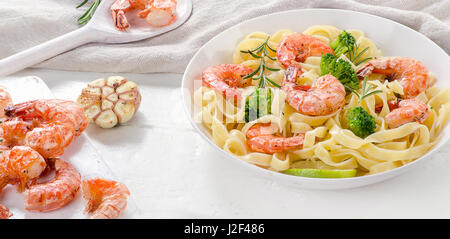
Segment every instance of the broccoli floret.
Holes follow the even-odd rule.
[[[359,88],[359,81],[355,71],[350,63],[343,59],[338,58],[330,53],[326,53],[328,54],[322,56],[320,64],[321,72],[322,75],[330,74],[334,76],[341,81],[342,84],[356,90]]]
[[[342,54],[353,51],[355,44],[356,41],[354,37],[349,33],[344,30],[343,30],[341,34],[338,36],[339,37],[332,42],[331,42],[330,46],[334,51],[336,56],[338,57]]]
[[[367,112],[364,108],[360,107],[354,107],[350,109],[349,109],[346,114],[348,128],[356,135],[362,138],[364,138],[373,133],[374,133],[376,126],[375,118]]]
[[[246,102],[245,109],[245,121],[248,122],[258,119],[260,117],[271,113],[271,101],[272,99],[271,92],[270,88],[256,88],[254,92],[251,94]]]
[[[320,63],[321,73],[322,75],[331,74],[332,71],[334,71],[334,69],[336,62],[337,58],[332,54],[330,53],[326,53],[328,54],[322,55]]]

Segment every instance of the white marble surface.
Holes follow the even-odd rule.
[[[94,146],[120,180],[128,185],[138,208],[133,218],[450,218],[450,143],[446,144],[430,161],[396,178],[374,185],[349,190],[327,191],[304,190],[259,177],[235,162],[223,157],[205,142],[193,129],[188,122],[183,110],[180,92],[181,74],[120,74],[136,82],[141,88],[143,99],[139,112],[129,124],[111,129],[101,129],[92,124],[87,128],[87,135],[93,140]],[[43,79],[58,98],[75,100],[85,85],[92,80],[112,75],[108,73],[69,72],[31,69],[19,73],[13,76],[36,75]]]

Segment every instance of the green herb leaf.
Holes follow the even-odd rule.
[[[365,52],[369,50],[369,47],[364,48],[363,50],[358,53],[357,53],[359,49],[360,45],[359,44],[355,44],[355,46],[351,52],[349,54],[349,60],[356,66],[357,66],[369,60],[373,59],[372,57],[368,57],[363,59],[360,59],[363,55]]]
[[[260,64],[257,69],[248,75],[244,77],[244,79],[248,79],[248,78],[252,77],[252,80],[258,80],[260,81],[257,86],[257,88],[263,88],[267,85],[270,84],[275,87],[281,88],[281,86],[277,84],[276,83],[265,76],[264,73],[265,70],[272,71],[280,71],[280,69],[272,68],[267,66],[266,63],[266,58],[270,59],[271,60],[276,61],[276,58],[272,57],[269,55],[269,51],[276,52],[276,50],[272,48],[268,45],[269,37],[267,37],[263,43],[252,50],[242,50],[239,52],[249,54],[253,57],[257,59],[260,59]],[[257,73],[258,77],[254,77]]]
[[[76,7],[77,8],[79,8],[85,5],[88,1],[89,0],[84,0],[81,4]]]
[[[101,0],[94,0],[94,1],[87,11],[78,19],[78,24],[81,25],[86,24],[91,19],[97,8],[101,2]],[[84,5],[89,1],[86,0],[83,2],[78,6],[76,7],[78,8]]]
[[[360,94],[356,91],[355,90],[350,88],[350,87],[345,86],[346,88],[347,89],[353,93],[356,94],[359,99],[359,101],[361,101],[365,98],[369,96],[375,94],[383,92],[381,90],[369,91],[372,89],[372,85],[370,85],[367,89],[367,77],[364,77],[364,79],[362,83],[361,94]]]

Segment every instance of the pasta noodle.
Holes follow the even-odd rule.
[[[388,128],[384,118],[389,112],[388,101],[394,98],[396,94],[403,94],[403,87],[396,81],[386,82],[382,75],[372,74],[367,81],[373,89],[382,91],[363,99],[360,104],[375,118],[377,126],[374,133],[363,139],[347,129],[344,115],[348,109],[359,105],[356,94],[348,94],[345,107],[334,113],[324,116],[310,116],[301,114],[285,102],[286,94],[278,88],[271,88],[272,94],[271,114],[263,116],[246,124],[244,120],[245,99],[236,105],[224,99],[221,94],[210,88],[203,86],[194,92],[194,102],[197,107],[197,117],[210,132],[213,141],[227,152],[249,163],[274,171],[281,171],[291,168],[346,169],[358,169],[358,176],[374,174],[399,167],[423,156],[438,142],[440,134],[449,120],[450,114],[450,90],[433,86],[416,97],[431,106],[430,116],[423,124],[415,123],[408,123],[393,129]],[[275,123],[280,129],[283,136],[291,136],[296,133],[305,133],[303,148],[282,153],[268,154],[251,151],[246,142],[246,132],[255,123]],[[242,64],[254,69],[258,68],[259,60],[239,51],[243,50],[254,49],[269,37],[268,45],[275,49],[284,37],[295,32],[288,30],[281,30],[271,35],[264,32],[253,32],[244,37],[233,53],[233,61],[237,64]],[[311,56],[301,63],[303,72],[299,79],[299,84],[312,84],[320,75],[320,57]],[[342,30],[332,26],[316,25],[307,29],[302,33],[316,37],[328,44],[337,38]],[[362,57],[379,57],[383,54],[376,46],[361,30],[348,30],[355,38],[361,49],[369,47]],[[279,62],[268,59],[266,63],[269,67],[283,69],[279,71],[269,71],[265,72],[270,79],[281,86],[285,71]],[[243,97],[247,98],[253,91],[257,82],[253,81],[253,85],[242,89]],[[377,113],[374,106],[383,104],[382,110]],[[272,58],[277,55],[271,52]]]

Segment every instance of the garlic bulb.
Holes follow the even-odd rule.
[[[77,102],[83,107],[88,118],[94,122],[99,126],[103,128],[111,128],[119,124],[125,123],[131,119],[138,110],[141,100],[141,96],[138,87],[134,82],[130,81],[123,77],[119,76],[112,76],[106,79],[102,78],[89,83],[87,87],[83,89],[81,94],[78,98]]]

